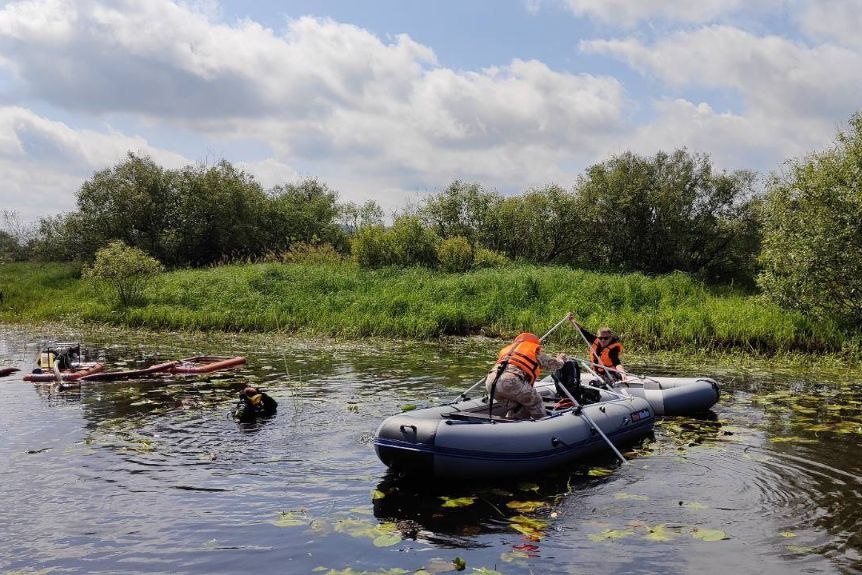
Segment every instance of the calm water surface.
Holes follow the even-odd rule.
[[[81,332],[0,326],[0,365],[29,369],[43,339],[77,339],[116,370],[202,353],[246,355],[249,364],[237,370],[211,376],[90,384],[66,390],[23,382],[19,373],[0,382],[0,573],[266,573],[381,574],[454,572],[456,557],[466,562],[464,573],[862,573],[862,394],[859,383],[822,373],[763,373],[706,366],[684,368],[630,361],[630,367],[656,375],[715,375],[725,391],[711,417],[660,419],[653,437],[631,448],[632,466],[618,467],[611,458],[599,458],[546,476],[479,484],[418,484],[391,477],[375,456],[370,440],[379,421],[406,405],[448,400],[480,378],[498,344],[484,339],[425,344],[305,341],[257,336],[162,334],[116,331]],[[277,416],[240,425],[227,416],[240,390],[249,382],[261,386],[280,403]]]

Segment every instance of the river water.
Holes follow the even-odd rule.
[[[859,382],[823,373],[758,372],[740,367],[658,365],[631,357],[628,367],[655,375],[712,375],[721,381],[724,392],[711,417],[659,419],[653,436],[629,449],[632,464],[621,468],[609,457],[601,457],[539,477],[475,484],[409,483],[389,475],[374,453],[370,438],[380,421],[406,404],[422,405],[451,399],[482,376],[498,343],[479,339],[424,343],[310,341],[257,335],[188,334],[0,326],[0,366],[29,368],[42,340],[77,340],[116,370],[199,354],[246,355],[248,363],[239,369],[209,376],[91,384],[65,390],[23,382],[22,372],[0,380],[0,573],[264,573],[380,574],[461,572],[468,573],[862,573],[862,393]],[[275,417],[239,425],[227,415],[247,382],[261,386],[280,403]]]

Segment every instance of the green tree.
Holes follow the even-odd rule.
[[[589,237],[577,208],[577,197],[556,185],[550,185],[543,189],[529,191],[525,195],[504,199],[489,216],[486,245],[492,249],[503,253],[513,259],[520,259],[540,263],[560,263],[576,265],[582,263]]]
[[[115,240],[96,252],[95,259],[91,267],[85,267],[83,276],[87,278],[104,282],[114,290],[121,305],[126,306],[141,302],[142,292],[151,278],[163,270],[162,265],[143,251],[137,248],[128,246],[120,240]]]
[[[649,273],[667,273],[678,270],[694,274],[713,281],[728,281],[732,279],[751,279],[759,238],[752,208],[754,175],[748,171],[714,174],[708,155],[690,154],[685,150],[677,150],[670,154],[660,152],[650,158],[628,152],[592,167],[578,180],[577,191],[578,199],[576,211],[590,227],[592,240],[588,252],[590,266],[621,271],[641,271]]]
[[[489,221],[489,216],[502,199],[495,193],[485,191],[480,185],[456,180],[438,194],[428,198],[418,210],[418,214],[426,224],[441,238],[449,238],[458,236],[466,238],[472,246],[486,240],[487,228]]]
[[[347,249],[346,235],[337,221],[343,209],[337,202],[338,194],[329,189],[327,185],[315,179],[308,179],[297,185],[291,184],[276,186],[270,192],[270,223],[271,245],[280,250],[288,249],[293,242],[303,242],[307,244],[327,243],[339,249]]]
[[[393,256],[392,263],[404,266],[418,265],[432,267],[436,265],[437,261],[436,245],[440,239],[434,232],[423,225],[420,219],[414,216],[402,216],[397,218],[387,233],[387,243],[391,248]]]
[[[262,254],[267,246],[267,209],[269,204],[267,196],[253,177],[237,169],[227,161],[222,161],[213,166],[188,166],[175,175],[176,197],[175,215],[163,235],[163,244],[172,257],[171,263],[204,265],[226,259],[252,257]]]
[[[157,165],[152,159],[129,152],[125,160],[110,168],[99,171],[83,184],[77,195],[78,210],[73,222],[68,222],[67,233],[80,235],[76,240],[69,239],[83,252],[82,257],[89,258],[101,246],[114,239],[122,240],[128,245],[137,247],[165,261],[174,262],[177,258],[166,243],[166,236],[177,221],[181,221],[182,215],[178,213],[177,197],[173,181],[174,174]]]
[[[447,272],[463,272],[469,270],[473,263],[473,249],[465,237],[455,236],[440,241],[437,247],[437,257],[440,269]]]
[[[383,225],[384,211],[374,200],[369,200],[360,205],[350,202],[345,203],[340,205],[340,217],[343,228],[352,234],[356,233],[359,229],[371,226]]]
[[[786,172],[773,176],[762,209],[763,246],[760,258],[762,269],[757,282],[768,297],[785,308],[799,310],[817,317],[828,317],[847,325],[862,327],[862,112],[851,116],[848,130],[839,132],[833,148],[800,160],[788,161]]]
[[[393,263],[391,250],[388,245],[386,228],[382,224],[363,227],[356,232],[351,242],[352,259],[359,266],[365,268],[377,268]]]

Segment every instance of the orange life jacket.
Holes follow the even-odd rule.
[[[532,334],[525,333],[518,336],[513,343],[501,349],[498,355],[498,364],[508,357],[508,365],[519,368],[527,377],[530,385],[533,385],[541,372],[539,365],[538,355],[541,349],[541,344],[538,337]]]
[[[621,354],[623,350],[623,347],[619,341],[614,339],[599,352],[599,340],[596,338],[591,347],[591,361],[596,364],[600,364],[607,367],[611,368],[615,367],[611,359],[611,351],[615,349]],[[605,369],[599,367],[595,370],[600,374],[605,373]],[[610,373],[616,377],[620,377],[614,372]]]

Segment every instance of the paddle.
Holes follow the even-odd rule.
[[[570,311],[566,316],[549,329],[548,332],[539,338],[540,343],[550,336],[558,327],[567,321],[573,321],[573,315]],[[484,377],[464,391],[446,405],[450,405],[456,402],[467,399],[467,394],[487,379]]]
[[[595,423],[592,419],[583,409],[583,408],[565,386],[560,386],[564,392],[572,402],[575,407],[573,413],[582,416],[587,422],[602,438],[608,445],[614,453],[624,465],[629,463],[622,454],[613,444],[605,434]]]

